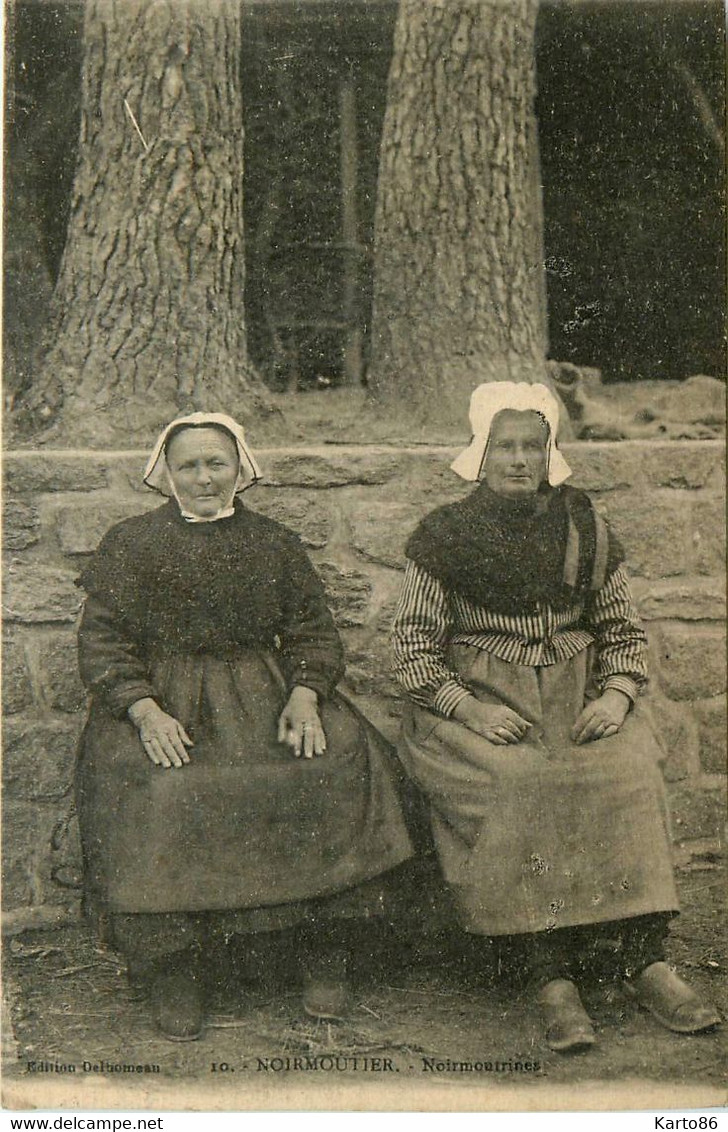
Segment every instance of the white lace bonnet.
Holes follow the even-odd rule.
[[[496,415],[503,410],[524,411],[536,411],[546,420],[549,430],[547,457],[547,476],[550,486],[557,486],[565,481],[571,474],[571,470],[558,448],[556,441],[559,419],[559,405],[555,397],[544,384],[521,382],[497,381],[479,385],[471,395],[469,414],[472,434],[471,442],[450,466],[464,480],[476,481],[480,478],[490,436],[493,421]]]
[[[167,425],[158,438],[143,474],[143,483],[166,496],[174,496],[165,456],[165,444],[171,431],[187,425],[195,427],[214,426],[223,428],[232,436],[237,448],[240,468],[233,494],[239,494],[263,477],[256,460],[247,444],[243,428],[232,418],[225,414],[215,413],[195,412],[186,416],[175,419]]]

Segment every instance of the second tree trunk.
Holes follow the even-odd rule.
[[[468,395],[477,384],[493,379],[542,380],[546,345],[545,281],[542,245],[542,209],[535,116],[535,0],[402,0],[396,33],[381,153],[375,244],[375,275],[372,354],[369,384],[375,399],[384,403],[399,400],[422,419],[466,421]]]

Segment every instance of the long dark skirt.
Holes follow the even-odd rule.
[[[517,934],[612,921],[678,908],[672,865],[668,813],[659,762],[662,754],[649,719],[639,702],[616,736],[576,746],[568,735],[588,696],[596,694],[590,683],[590,650],[553,666],[537,668],[510,664],[474,647],[453,646],[451,660],[482,703],[505,703],[533,724],[522,742],[506,746],[493,745],[457,722],[414,707],[405,719],[400,747],[400,760],[429,799],[433,832],[445,879],[450,884],[465,930],[491,936]]]
[[[131,721],[114,718],[99,701],[93,703],[81,743],[76,786],[84,854],[87,902],[111,914],[233,912],[263,930],[286,925],[305,916],[308,901],[342,900],[342,909],[351,903],[356,888],[394,868],[413,854],[399,803],[386,742],[350,704],[337,694],[320,707],[327,740],[327,753],[311,760],[294,758],[290,748],[277,742],[278,718],[288,695],[272,658],[247,651],[231,660],[202,656],[175,656],[155,663],[151,676],[161,705],[181,722],[194,741],[190,764],[180,769],[160,769],[148,761]]]

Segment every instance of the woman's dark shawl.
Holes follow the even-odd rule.
[[[423,519],[406,544],[405,556],[439,580],[448,591],[457,593],[475,605],[508,615],[531,613],[544,603],[558,609],[576,603],[600,588],[624,559],[624,551],[616,537],[597,513],[586,493],[570,486],[544,487],[535,496],[525,500],[509,500],[494,494],[484,483],[462,501],[436,509]]]
[[[108,609],[119,632],[145,654],[208,653],[220,657],[246,649],[276,651],[287,675],[327,695],[342,676],[342,646],[325,599],[324,590],[296,534],[273,520],[246,508],[237,499],[233,516],[210,523],[186,523],[173,500],[153,511],[122,521],[108,532],[77,583]]]

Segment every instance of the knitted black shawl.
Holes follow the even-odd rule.
[[[320,582],[297,536],[281,524],[247,508],[236,499],[234,515],[211,523],[187,523],[175,501],[117,524],[105,536],[77,583],[111,610],[117,630],[147,651],[163,650],[166,654],[208,652],[219,657],[243,648],[277,649],[276,640],[290,641],[292,650],[306,660],[308,669],[325,671],[334,681],[340,677],[341,646]]]
[[[562,609],[601,587],[625,557],[619,541],[595,511],[590,499],[584,492],[566,485],[554,488],[544,484],[536,495],[519,501],[496,495],[482,483],[463,501],[437,509],[423,519],[406,544],[405,556],[434,576],[451,592],[456,592],[474,604],[509,616],[534,612],[538,602]]]

